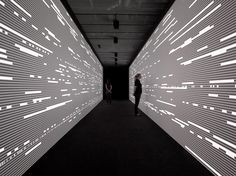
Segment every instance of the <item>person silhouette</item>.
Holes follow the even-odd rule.
[[[134,108],[135,116],[140,115],[138,108],[138,107],[140,100],[142,92],[142,85],[140,81],[141,77],[141,74],[139,73],[135,75],[134,91],[133,95],[135,96],[135,104]]]
[[[108,78],[105,84],[105,88],[106,96],[107,103],[111,104],[112,100],[112,85],[109,79]]]

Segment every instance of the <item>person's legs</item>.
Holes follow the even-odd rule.
[[[140,99],[140,95],[136,95],[135,98],[135,117],[138,113],[138,107]]]
[[[111,93],[108,94],[109,103],[111,104],[112,100]]]

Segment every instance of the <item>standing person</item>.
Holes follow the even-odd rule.
[[[140,99],[142,92],[142,85],[140,81],[141,77],[141,74],[139,73],[135,75],[135,79],[134,90],[134,94],[133,94],[135,97],[135,116],[140,115],[138,110],[138,106],[140,101]]]
[[[105,84],[105,89],[107,102],[108,103],[112,104],[111,103],[112,99],[111,95],[112,97],[112,85],[109,79],[108,79]]]

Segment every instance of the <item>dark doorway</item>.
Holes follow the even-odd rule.
[[[129,89],[128,90],[129,80],[129,76],[128,67],[126,66],[116,66],[112,67],[105,67],[104,70],[104,86],[107,79],[110,79],[113,88],[112,93],[112,99],[121,100],[128,99],[128,95]],[[105,91],[105,85],[104,88],[104,99],[106,98]]]

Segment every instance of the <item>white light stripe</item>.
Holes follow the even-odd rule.
[[[178,62],[180,60],[184,58],[182,57],[178,58],[177,59]]]
[[[13,80],[13,77],[1,76],[0,75],[0,80]]]
[[[70,96],[72,94],[64,94],[61,96]]]
[[[209,97],[218,97],[218,94],[208,94]]]
[[[0,149],[0,153],[4,151],[6,149],[2,148]]]
[[[187,89],[187,86],[178,87],[172,86],[169,87],[163,86],[158,87],[161,89],[177,89],[175,90]]]
[[[24,146],[28,144],[29,142],[30,144],[30,140],[29,140],[25,142],[24,145]]]
[[[186,146],[184,147],[189,151],[196,157],[204,164],[210,169],[218,176],[221,176],[221,174],[219,173],[207,163],[201,158],[196,154],[189,148]]]
[[[66,66],[61,64],[58,65],[65,68],[66,68]]]
[[[20,106],[24,106],[29,104],[26,102],[24,103],[20,103]]]
[[[176,107],[176,105],[166,102],[162,101],[157,99],[156,101],[158,101],[158,102],[166,104],[171,106]]]
[[[5,53],[6,53],[6,49],[4,49],[0,48],[0,52]]]
[[[186,85],[193,84],[195,83],[193,82],[182,82],[182,84]]]
[[[198,1],[196,0],[188,7],[190,8]]]
[[[46,0],[42,0],[47,7],[50,8],[50,6],[44,1]]]
[[[31,100],[34,102],[32,103],[42,102],[44,100],[51,99],[51,97],[44,97],[42,98],[38,98]]]
[[[236,123],[229,121],[227,121],[227,124],[232,126],[236,127]]]
[[[19,148],[17,146],[14,150],[15,152],[19,150]]]
[[[28,151],[25,153],[25,157],[27,155],[39,146],[40,146],[42,142],[39,143],[32,148]]]
[[[236,99],[236,95],[229,95],[229,98],[232,99]]]
[[[182,124],[174,119],[170,119],[181,126],[181,128],[184,128],[186,126]]]
[[[233,44],[232,44],[223,48],[219,49],[203,55],[195,58],[193,59],[191,59],[187,61],[181,63],[181,65],[186,65],[190,64],[194,61],[210,56],[212,57],[222,54],[226,53],[228,49],[232,49],[232,48],[236,47],[236,43],[235,43]]]
[[[230,65],[232,64],[236,64],[236,60],[230,60],[232,61],[223,62],[219,65],[223,66]]]
[[[234,83],[234,79],[227,79],[223,80],[212,80],[208,82],[210,83]]]
[[[38,30],[38,28],[36,26],[32,25],[31,26],[36,30]]]
[[[48,83],[58,83],[58,81],[48,81]]]
[[[31,79],[32,78],[36,77],[34,75],[30,75]]]
[[[194,134],[194,132],[190,130],[189,132],[192,134]]]
[[[236,112],[233,111],[231,114],[236,116]]]
[[[13,153],[11,151],[7,153],[7,156],[9,156]]]
[[[20,9],[30,17],[32,17],[30,14],[17,3],[13,0],[9,0]]]
[[[210,107],[210,110],[214,110],[214,107]]]
[[[189,126],[189,124],[177,118],[175,118],[176,120],[182,123],[187,126]]]
[[[221,39],[220,38],[220,42],[222,42],[236,36],[236,32],[234,33],[233,33]]]
[[[42,91],[26,91],[25,94],[37,94],[42,93]]]
[[[232,142],[229,142],[215,135],[213,135],[214,138],[226,144],[235,149],[236,149],[236,145],[231,143]]]
[[[170,43],[173,44],[174,43],[180,38],[193,28],[206,18],[219,8],[221,7],[221,4],[220,4],[212,10],[206,15],[202,18],[196,23],[193,25],[188,29],[184,32],[178,37],[173,41]]]
[[[40,57],[38,56],[43,57],[43,55],[36,52],[27,48],[17,44],[14,45],[20,49],[20,51],[21,51],[36,57]]]
[[[227,113],[227,110],[222,109],[222,113]]]
[[[2,58],[7,59],[7,55],[3,54],[0,53],[0,58]]]
[[[210,3],[201,11],[193,18],[183,27],[174,35],[168,40],[170,41],[171,40],[178,34],[187,26],[200,15],[208,8],[215,2],[213,1]]]
[[[67,91],[69,90],[67,89],[61,89],[62,92]]]
[[[18,13],[14,11],[14,13],[17,17],[18,16],[20,15]]]
[[[24,119],[37,115],[45,112],[59,107],[63,106],[72,101],[73,100],[68,100],[70,101],[67,101],[54,105],[47,107],[46,108],[46,109],[33,113],[28,115],[24,116]]]
[[[0,63],[8,65],[13,65],[13,62],[1,59],[0,58]],[[0,55],[1,55],[1,54],[0,53]]]
[[[7,107],[6,105],[6,109],[11,109],[12,107],[12,105],[8,105]]]
[[[195,103],[192,103],[192,105],[198,107],[199,105]]]
[[[204,47],[198,49],[197,52],[199,52],[203,50],[208,48],[208,46],[204,46]]]
[[[65,84],[71,84],[71,82],[65,82]]]
[[[197,136],[198,138],[202,139],[202,136],[198,135]]]
[[[188,123],[204,131],[208,133],[210,133],[210,130],[207,129],[196,124],[190,121],[188,121]]]
[[[173,91],[165,91],[168,93],[173,93]]]
[[[0,5],[5,6],[5,3],[1,1],[0,0]]]
[[[53,53],[53,52],[39,44],[28,38],[19,33],[8,27],[1,23],[0,22],[0,27],[1,27],[7,30],[20,37],[26,40],[27,40],[32,43],[46,50],[51,53]]]

